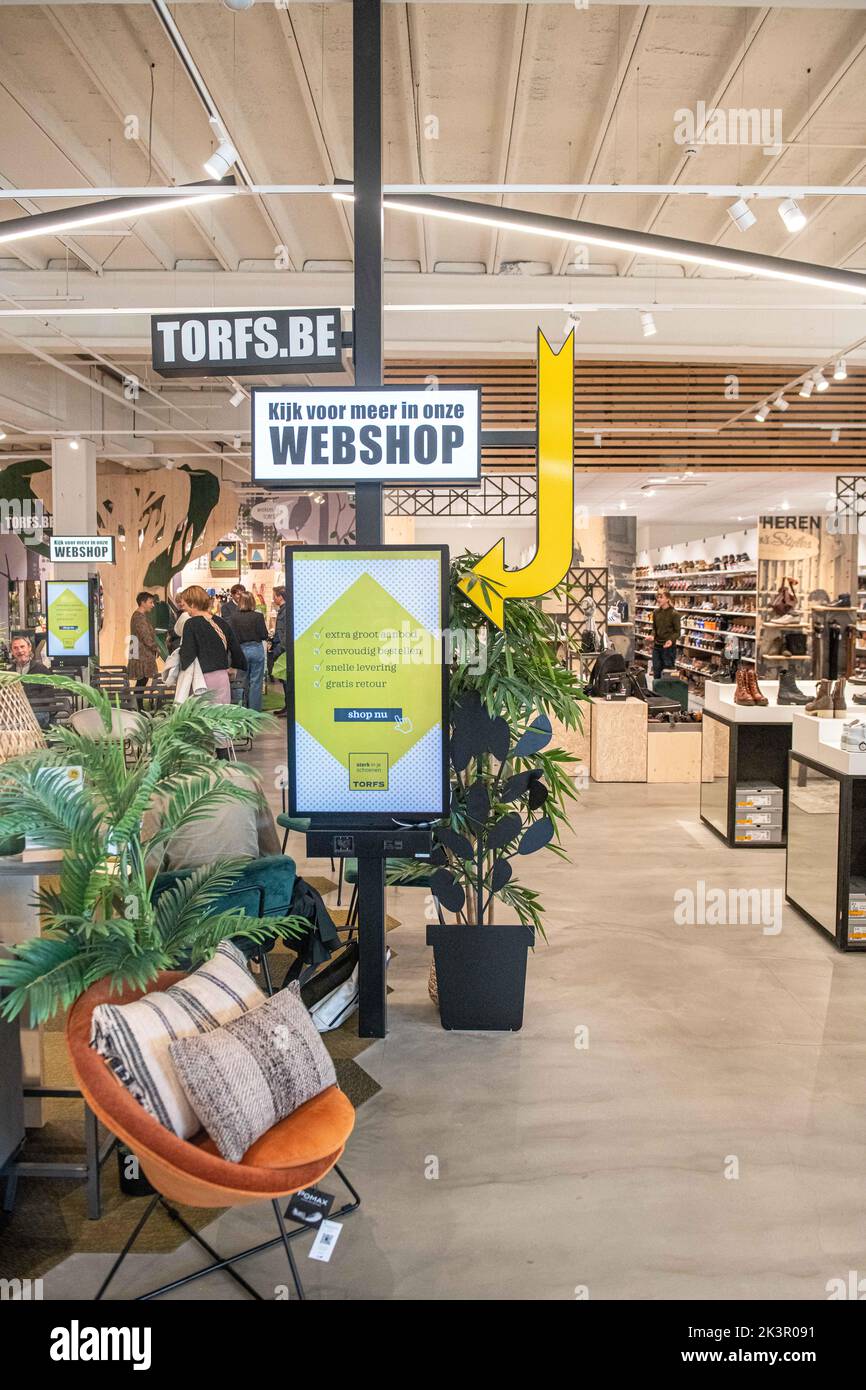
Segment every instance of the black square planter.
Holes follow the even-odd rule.
[[[534,940],[533,928],[519,924],[496,924],[481,926],[427,924],[427,944],[433,946],[442,1028],[472,1031],[517,1031],[522,1027],[525,988],[527,953]]]

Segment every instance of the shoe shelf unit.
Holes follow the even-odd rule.
[[[699,818],[731,848],[785,848],[787,833],[788,755],[792,746],[792,726],[798,711],[797,706],[778,703],[778,682],[762,680],[760,688],[769,702],[762,706],[736,705],[734,685],[707,681],[702,724],[702,774]],[[803,693],[814,696],[814,683],[804,683]]]
[[[652,614],[655,596],[660,584],[670,589],[673,603],[680,615],[682,631],[677,647],[676,668],[685,674],[694,693],[701,695],[705,681],[716,679],[727,672],[732,663],[724,656],[727,638],[737,637],[740,652],[738,660],[752,665],[756,659],[756,568],[739,565],[725,568],[659,569],[637,568],[635,577],[636,609],[635,624],[637,653],[648,658],[652,655]]]
[[[795,715],[788,773],[788,833],[785,898],[815,926],[827,934],[841,951],[866,951],[866,751],[845,752],[841,740],[844,718],[818,719],[799,712]]]

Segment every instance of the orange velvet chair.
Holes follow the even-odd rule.
[[[298,1298],[305,1296],[289,1242],[309,1229],[302,1226],[286,1231],[279,1200],[317,1183],[334,1168],[353,1199],[331,1215],[337,1219],[359,1208],[361,1198],[337,1164],[354,1125],[354,1107],[338,1087],[331,1087],[273,1126],[252,1145],[238,1164],[223,1160],[212,1141],[203,1133],[188,1141],[179,1138],[145,1111],[118,1080],[106,1062],[90,1045],[92,1011],[101,1002],[127,1003],[152,990],[164,990],[184,977],[181,973],[163,973],[144,991],[130,989],[112,995],[107,980],[91,987],[74,1004],[68,1015],[66,1033],[71,1064],[86,1103],[109,1130],[132,1151],[156,1193],[96,1295],[99,1301],[158,1203],[212,1257],[213,1264],[139,1297],[146,1301],[218,1270],[224,1270],[254,1298],[262,1298],[232,1267],[235,1263],[283,1243]],[[221,1258],[169,1203],[206,1208],[225,1208],[245,1205],[270,1198],[280,1234],[229,1258]]]

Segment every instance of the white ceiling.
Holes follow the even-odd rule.
[[[792,236],[776,214],[776,199],[754,199],[757,225],[742,235],[725,215],[727,198],[627,193],[511,195],[504,201],[523,207],[839,266],[866,269],[865,197],[808,195],[809,186],[866,186],[866,4],[693,4],[447,3],[388,3],[384,21],[384,175],[387,182],[719,185],[782,186],[800,190],[809,225]],[[129,403],[110,401],[94,382],[119,395],[119,378],[132,370],[162,398],[147,402],[178,434],[156,446],[140,409],[128,454],[213,448],[247,422],[245,408],[228,416],[223,383],[164,386],[147,378],[150,308],[352,303],[352,209],[326,195],[237,197],[202,209],[140,218],[117,234],[46,236],[0,246],[0,418],[8,449],[49,441],[55,430],[131,427]],[[658,264],[613,251],[594,252],[588,266],[574,270],[572,247],[532,236],[391,214],[386,216],[387,301],[387,352],[398,355],[528,355],[539,321],[554,337],[566,303],[582,307],[578,352],[593,357],[818,361],[866,337],[866,308],[850,297]],[[197,180],[215,142],[202,104],[149,0],[79,4],[0,4],[0,189],[122,188]],[[351,5],[259,1],[247,13],[233,14],[216,0],[182,0],[171,13],[255,184],[326,184],[352,175]],[[781,110],[784,147],[768,157],[759,146],[701,144],[693,157],[675,139],[678,110],[706,106]],[[59,204],[23,193],[0,203],[0,221]],[[643,340],[636,311],[653,306],[659,334]],[[99,438],[103,455],[121,446]],[[274,268],[278,246],[289,268]],[[245,458],[229,474],[245,475]]]

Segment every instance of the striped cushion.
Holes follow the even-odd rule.
[[[257,1009],[206,1035],[185,1038],[172,1043],[169,1049],[178,1074],[201,1123],[225,1159],[238,1163],[254,1141],[305,1103],[337,1083],[334,1066],[301,999],[299,985],[295,981]]]
[[[169,1047],[176,1040],[207,1033],[238,1017],[263,1006],[266,997],[249,973],[243,953],[230,941],[223,941],[212,959],[165,992],[153,992],[127,1005],[102,1004],[93,1009],[90,1044],[108,1063],[117,1076],[148,1113],[181,1138],[189,1139],[202,1127],[176,1074]]]

